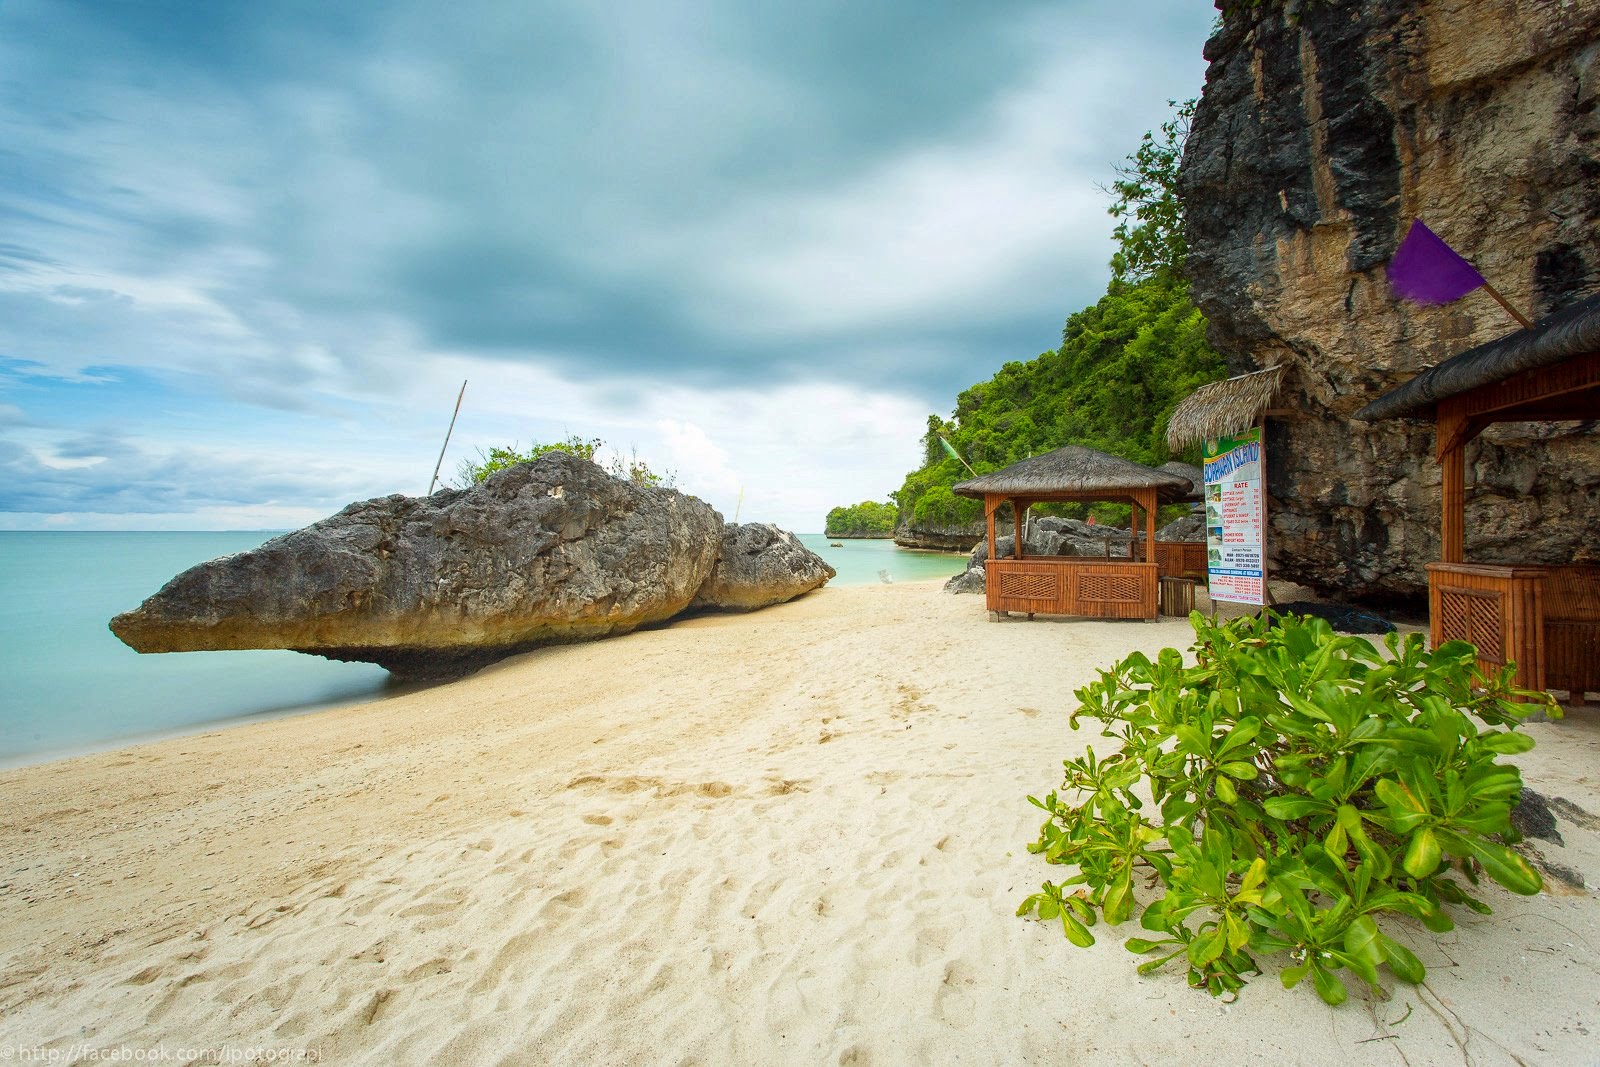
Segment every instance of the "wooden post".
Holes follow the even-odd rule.
[[[995,514],[1000,504],[999,499],[994,497],[985,497],[985,507],[987,523],[987,551],[986,560],[995,560],[995,539],[996,528]]]
[[[1263,602],[1262,607],[1263,616],[1274,602],[1270,588],[1268,560],[1268,465],[1266,420],[1263,415],[1257,422],[1260,451],[1260,504],[1262,591]]]
[[[1013,525],[1014,557],[1020,561],[1023,557],[1023,543],[1022,524],[1023,510],[1018,499],[1013,498],[1009,501],[1013,509]]]
[[[1464,448],[1457,446],[1448,450],[1441,458],[1441,562],[1464,563],[1464,515],[1465,491]]]
[[[1150,490],[1144,505],[1146,522],[1145,561],[1153,563],[1158,562],[1156,556],[1155,533],[1155,517],[1158,504],[1158,499],[1154,490]]]
[[[1441,561],[1447,563],[1464,563],[1465,449],[1465,418],[1440,410],[1436,427],[1441,475]]]

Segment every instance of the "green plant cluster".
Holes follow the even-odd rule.
[[[864,501],[856,505],[836,507],[829,511],[826,518],[825,531],[828,536],[862,537],[887,537],[892,535],[896,523],[897,509],[893,504],[870,501]]]
[[[562,451],[591,462],[597,462],[596,453],[607,446],[602,439],[570,435],[566,440],[550,443],[534,443],[524,449],[514,444],[478,450],[475,458],[464,460],[459,464],[454,484],[459,488],[467,488],[496,472],[518,464],[535,460],[549,452]],[[635,449],[627,456],[615,453],[603,468],[613,477],[650,487],[672,487],[676,481],[676,472],[657,473],[640,457]]]
[[[1030,850],[1078,872],[1026,898],[1017,912],[1060,921],[1073,944],[1088,946],[1098,917],[1119,925],[1136,912],[1136,881],[1146,876],[1161,892],[1139,915],[1146,937],[1130,938],[1128,950],[1153,956],[1137,968],[1142,975],[1173,961],[1187,968],[1189,983],[1218,995],[1235,995],[1264,956],[1288,954],[1279,978],[1290,988],[1309,976],[1321,999],[1335,1005],[1347,998],[1344,971],[1378,991],[1381,967],[1408,984],[1424,980],[1424,966],[1392,933],[1403,916],[1439,933],[1453,928],[1449,905],[1490,912],[1473,893],[1483,876],[1520,895],[1539,892],[1542,878],[1503,841],[1515,839],[1509,816],[1521,790],[1520,772],[1497,757],[1527,751],[1534,741],[1513,728],[1537,704],[1513,702],[1509,669],[1492,678],[1479,673],[1472,645],[1451,641],[1428,653],[1419,635],[1388,635],[1386,657],[1365,639],[1335,634],[1324,620],[1291,616],[1216,624],[1195,612],[1194,664],[1169,647],[1152,660],[1135,652],[1078,692],[1072,727],[1081,716],[1100,720],[1117,751],[1065,760],[1067,798],[1054,792],[1030,801],[1050,814]]]

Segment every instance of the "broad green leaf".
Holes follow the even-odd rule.
[[[1224,932],[1219,926],[1212,929],[1198,935],[1190,943],[1187,950],[1187,956],[1191,963],[1198,967],[1202,967],[1220,957],[1227,946]]]
[[[1428,809],[1410,789],[1400,782],[1391,778],[1384,778],[1377,781],[1374,788],[1377,796],[1384,804],[1394,810],[1426,814]]]
[[[1258,777],[1259,772],[1257,767],[1252,763],[1245,761],[1229,761],[1221,764],[1219,768],[1223,773],[1233,778],[1241,780],[1253,780]]]
[[[1305,962],[1282,969],[1280,976],[1280,980],[1285,989],[1291,989],[1301,981],[1311,969],[1310,962]]]
[[[1523,895],[1536,895],[1543,887],[1542,878],[1521,856],[1504,846],[1486,841],[1468,839],[1472,854],[1483,866],[1486,873],[1495,881],[1510,891]]]
[[[1399,863],[1412,878],[1426,878],[1438,868],[1438,836],[1431,827],[1423,827],[1411,836],[1411,843],[1405,848],[1405,859]]]
[[[1380,933],[1379,942],[1383,957],[1390,969],[1399,979],[1413,985],[1421,983],[1425,977],[1425,968],[1418,958],[1403,945]]]
[[[1124,946],[1126,950],[1138,954],[1147,953],[1165,945],[1173,943],[1172,939],[1165,939],[1158,941],[1140,938],[1130,938],[1125,941]]]
[[[1481,739],[1484,747],[1495,753],[1507,755],[1525,752],[1535,747],[1535,740],[1527,734],[1512,732],[1502,732],[1485,735]]]
[[[1065,935],[1072,944],[1082,948],[1090,947],[1095,943],[1095,939],[1086,927],[1076,919],[1070,910],[1064,908],[1060,914]]]
[[[1217,798],[1224,803],[1231,805],[1237,802],[1238,794],[1237,790],[1230,780],[1224,776],[1220,776],[1215,779],[1215,789]]]
[[[1319,964],[1312,963],[1312,975],[1315,988],[1322,1000],[1330,1005],[1337,1006],[1347,999],[1348,993],[1344,983],[1333,973]]]
[[[1352,921],[1346,929],[1344,940],[1345,950],[1351,957],[1368,961],[1374,965],[1383,961],[1383,955],[1380,944],[1380,933],[1374,920],[1368,915],[1362,915]]]
[[[1305,817],[1309,815],[1328,812],[1332,808],[1328,803],[1311,797],[1290,794],[1272,797],[1263,802],[1262,806],[1267,815],[1273,818],[1288,821]]]

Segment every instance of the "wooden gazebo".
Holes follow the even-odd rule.
[[[1496,422],[1586,420],[1600,419],[1600,298],[1599,294],[1551,316],[1537,325],[1465,352],[1427,370],[1366,406],[1355,417],[1370,422],[1399,417],[1431,416],[1436,422],[1436,450],[1441,469],[1441,561],[1428,565],[1432,642],[1461,639],[1476,645],[1481,666],[1490,671],[1515,661],[1517,685],[1529,689],[1566,691],[1573,703],[1583,703],[1585,693],[1600,691],[1600,566],[1589,564],[1540,565],[1467,563],[1464,558],[1467,445],[1487,426]]]
[[[1084,446],[1067,446],[953,486],[955,494],[984,500],[988,542],[986,569],[987,606],[989,611],[1153,620],[1158,614],[1158,563],[1125,558],[1030,556],[1024,554],[1025,513],[1034,504],[1053,502],[1127,502],[1133,505],[1132,525],[1136,542],[1142,524],[1147,543],[1155,544],[1155,513],[1159,505],[1181,501],[1191,492],[1190,481]],[[1009,502],[1014,515],[1015,550],[1012,558],[995,558],[996,511]]]

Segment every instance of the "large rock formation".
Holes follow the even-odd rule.
[[[795,535],[772,525],[756,523],[741,524],[727,523],[723,530],[718,558],[709,576],[695,595],[690,607],[716,610],[749,611],[786,601],[819,587],[835,576],[835,570],[801,543]]]
[[[1205,51],[1211,65],[1181,172],[1194,295],[1233,374],[1284,362],[1290,369],[1280,405],[1296,414],[1269,422],[1271,535],[1274,575],[1376,601],[1423,595],[1425,563],[1438,558],[1439,496],[1431,422],[1399,421],[1368,427],[1349,418],[1368,401],[1427,366],[1517,328],[1482,291],[1444,308],[1416,307],[1393,298],[1382,270],[1413,217],[1421,216],[1513,302],[1536,319],[1600,289],[1600,3],[1526,0],[1353,0],[1346,2],[1233,4]],[[1600,443],[1592,426],[1556,436],[1546,424],[1492,427],[1468,452],[1467,558],[1484,562],[1594,559],[1593,529],[1600,520]]]
[[[352,504],[336,515],[247,552],[199,565],[179,575],[138,608],[112,619],[111,629],[140,652],[286,647],[333,658],[375,662],[404,677],[449,677],[539,644],[599,637],[666,620],[686,609],[716,569],[725,543],[748,544],[740,528],[728,528],[710,505],[677,492],[634,485],[564,452],[550,452],[535,462],[500,471],[468,490],[444,490],[425,499],[393,496]],[[727,593],[748,607],[754,596],[747,591]],[[763,573],[764,589],[777,600],[772,574]],[[774,540],[771,527],[756,527],[756,536]]]
[[[893,536],[896,545],[904,548],[961,552],[967,551],[986,538],[986,522],[980,521],[964,525],[915,527],[908,523],[903,523],[895,529]]]

